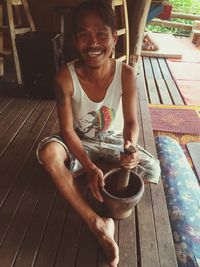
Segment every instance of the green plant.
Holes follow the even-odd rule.
[[[196,14],[200,15],[200,1],[198,0],[169,0],[169,3],[171,3],[173,7],[173,12],[189,14]],[[177,28],[172,28],[159,26],[153,25],[148,25],[147,28],[148,30],[156,32],[163,32],[175,34],[180,35],[190,35],[191,31]],[[181,19],[177,18],[175,19],[171,19],[171,21],[193,25],[193,21],[191,20]]]
[[[184,13],[189,14],[200,14],[200,4],[199,0],[169,0],[169,3],[171,3],[173,7],[173,11],[176,12]]]

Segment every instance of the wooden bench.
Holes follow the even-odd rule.
[[[0,96],[0,177],[0,252],[1,266],[6,267],[14,266],[19,267],[38,266],[75,267],[108,267],[101,249],[85,224],[73,209],[57,191],[49,176],[37,162],[35,151],[38,141],[47,136],[58,129],[58,123],[54,101],[39,100],[23,98],[15,98]],[[131,216],[125,220],[115,221],[116,227],[115,238],[119,245],[120,251],[120,260],[119,267],[177,267],[177,263],[174,248],[163,187],[161,180],[158,185],[150,184],[145,184],[145,192],[140,202],[135,208]],[[139,117],[141,129],[139,143],[150,152],[156,155],[154,139],[150,121],[146,95],[144,73],[140,70],[137,81],[139,98]],[[85,187],[85,178],[82,176],[78,178],[80,188],[94,209],[101,214],[102,206],[95,201]]]

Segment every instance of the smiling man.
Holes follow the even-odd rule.
[[[50,174],[59,190],[84,220],[106,254],[110,266],[116,267],[119,261],[119,251],[118,246],[114,239],[114,219],[100,217],[88,204],[77,188],[76,173],[81,169],[86,172],[88,185],[93,195],[98,201],[103,201],[99,188],[104,185],[103,173],[95,164],[95,160],[101,158],[110,161],[118,162],[126,168],[134,168],[142,178],[151,182],[157,183],[160,175],[160,169],[157,160],[137,144],[139,129],[137,117],[137,95],[133,68],[132,67],[114,59],[111,56],[117,42],[117,35],[115,25],[115,16],[110,1],[98,0],[93,0],[82,3],[75,8],[73,16],[73,34],[74,44],[79,54],[79,58],[67,64],[56,76],[56,94],[57,108],[60,126],[60,135],[53,135],[42,140],[38,146],[37,155],[39,160]],[[124,122],[122,136],[113,130],[113,125],[120,102],[121,98]],[[120,152],[131,145],[138,147],[135,153],[120,157]]]

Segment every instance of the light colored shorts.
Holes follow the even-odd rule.
[[[113,162],[120,163],[120,154],[123,153],[124,148],[123,145],[123,140],[118,139],[117,142],[111,140],[109,143],[99,142],[88,140],[81,140],[83,146],[88,155],[92,161],[100,160],[101,159],[109,162]],[[158,183],[161,174],[159,160],[152,155],[140,146],[138,144],[137,147],[140,153],[139,156],[139,164],[133,170],[144,180],[154,183]],[[39,152],[42,147],[48,143],[53,142],[57,142],[63,146],[70,159],[70,171],[75,172],[82,169],[82,165],[72,154],[64,142],[61,136],[57,135],[53,135],[43,139],[38,145],[36,152],[37,157],[40,164],[43,164],[39,157]]]

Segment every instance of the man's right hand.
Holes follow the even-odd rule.
[[[94,165],[90,168],[87,168],[86,170],[88,185],[93,195],[98,201],[103,202],[103,199],[100,192],[100,187],[105,185],[104,180],[103,173],[97,166],[93,164]]]

